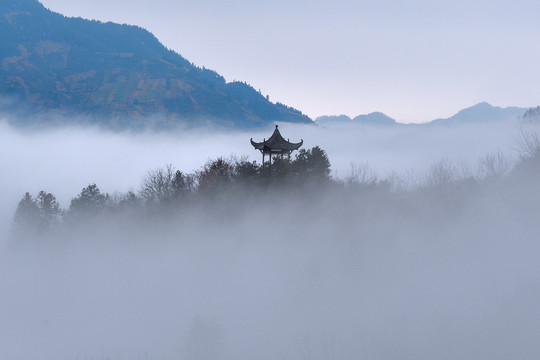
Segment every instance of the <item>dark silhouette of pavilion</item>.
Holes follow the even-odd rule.
[[[262,154],[262,163],[264,166],[265,155],[268,154],[270,158],[270,165],[272,161],[272,156],[278,155],[282,156],[286,154],[290,160],[290,155],[294,150],[298,150],[303,144],[303,140],[297,143],[292,143],[284,139],[280,133],[278,129],[278,125],[275,125],[275,129],[272,135],[269,139],[263,139],[263,142],[254,142],[252,138],[250,140],[255,149],[259,150]]]

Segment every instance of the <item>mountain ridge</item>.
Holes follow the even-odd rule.
[[[429,123],[433,125],[438,124],[458,124],[469,123],[473,121],[478,122],[499,121],[515,119],[524,115],[528,108],[522,108],[509,106],[504,108],[492,105],[487,102],[481,102],[470,107],[461,110],[449,118],[441,118],[433,120]]]
[[[452,126],[462,124],[482,123],[527,118],[526,114],[530,114],[535,113],[535,108],[525,108],[508,106],[504,108],[492,105],[487,102],[481,102],[470,107],[460,110],[455,114],[447,118],[440,118],[424,123],[401,123],[381,112],[374,112],[364,115],[359,115],[353,118],[346,115],[326,115],[315,118],[315,123],[320,125],[331,124],[348,124],[380,126]]]
[[[127,127],[147,126],[156,123],[164,127],[181,125],[194,126],[207,125],[240,128],[260,127],[278,121],[312,123],[311,119],[297,110],[279,103],[274,104],[248,84],[241,82],[228,82],[215,71],[197,67],[179,54],[166,48],[152,33],[138,26],[67,17],[49,10],[36,0],[2,0],[0,7],[0,33],[7,34],[0,44],[0,95],[7,99],[4,111],[18,111],[33,117],[46,119],[50,117],[89,118],[108,126]]]
[[[394,119],[381,112],[373,112],[371,113],[357,116],[353,118],[343,114],[339,115],[334,115],[322,116],[315,118],[315,123],[320,124],[336,123],[347,124],[367,125],[380,126],[390,126],[398,124]]]

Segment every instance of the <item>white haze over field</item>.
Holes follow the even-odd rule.
[[[358,212],[354,206],[341,208],[339,199],[324,199],[331,207],[305,205],[309,199],[290,199],[291,207],[276,212],[271,204],[258,204],[248,213],[236,214],[233,203],[219,223],[198,207],[178,224],[155,222],[153,231],[140,235],[134,222],[131,242],[115,241],[115,231],[105,228],[83,234],[69,246],[53,244],[20,250],[8,241],[8,231],[16,206],[26,191],[35,196],[40,189],[55,194],[63,208],[89,183],[96,183],[103,192],[137,190],[147,171],[171,164],[186,173],[199,169],[207,159],[234,154],[260,161],[260,154],[251,148],[249,137],[259,142],[274,130],[219,134],[189,133],[129,134],[77,128],[39,131],[21,131],[0,125],[1,202],[0,207],[0,359],[20,360],[237,359],[536,359],[540,351],[540,266],[538,262],[538,204],[528,202],[518,186],[508,186],[509,192],[496,198],[480,196],[476,204],[449,218],[423,218],[403,219],[381,204],[368,205],[370,211]],[[429,166],[445,157],[459,168],[474,168],[482,155],[499,151],[516,158],[516,141],[523,128],[516,122],[501,123],[451,127],[350,128],[280,125],[281,134],[292,141],[303,139],[305,149],[318,145],[328,152],[334,177],[346,177],[352,163],[367,164],[383,178],[395,172],[410,181],[421,180]],[[115,230],[121,235],[130,234],[130,229]],[[530,125],[525,131],[540,130]]]

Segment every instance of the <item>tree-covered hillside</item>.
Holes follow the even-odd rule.
[[[9,99],[10,108],[4,110],[19,110],[23,107],[29,114],[52,115],[82,116],[122,127],[138,127],[159,120],[159,126],[173,126],[179,123],[190,126],[215,125],[238,127],[253,127],[276,121],[285,121],[310,123],[310,119],[299,111],[271,102],[252,87],[244,83],[227,83],[223,77],[213,71],[195,66],[178,54],[168,49],[149,32],[139,27],[64,17],[45,8],[36,0],[3,0],[0,4],[0,31],[2,38],[0,45],[0,96]]]

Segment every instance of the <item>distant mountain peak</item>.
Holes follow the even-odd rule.
[[[426,125],[446,125],[469,124],[521,119],[528,121],[540,121],[540,106],[535,108],[505,107],[494,106],[489,103],[484,101],[467,108],[461,110],[449,118],[441,118],[422,124],[404,124],[400,123],[383,113],[378,111],[363,115],[359,115],[352,119],[345,115],[321,116],[315,119],[315,122],[319,124],[358,124],[374,126],[380,126],[409,125],[413,126]]]
[[[398,124],[396,121],[385,114],[381,112],[373,112],[371,113],[357,116],[351,119],[349,116],[345,115],[320,116],[315,119],[315,122],[319,124],[349,124],[358,125],[381,126],[390,126]]]
[[[395,120],[385,114],[381,112],[373,112],[366,115],[360,115],[354,118],[353,121],[368,125],[387,126],[395,125],[397,124]]]
[[[330,123],[349,123],[353,120],[348,116],[343,114],[339,115],[326,115],[315,118],[315,123],[321,124]]]
[[[3,0],[0,3],[0,11],[9,10],[26,10],[30,11],[35,10],[46,10],[45,6],[39,1],[35,0]]]
[[[494,106],[487,102],[481,102],[477,104],[461,110],[451,117],[444,119],[440,118],[432,121],[430,124],[460,124],[467,123],[469,124],[482,122],[499,121],[516,119],[522,116],[526,109],[517,107],[509,107],[503,108],[496,106]]]
[[[482,108],[480,107],[489,108],[497,107],[492,105],[488,102],[484,101],[482,102],[480,102],[475,105],[474,105],[469,108]]]

